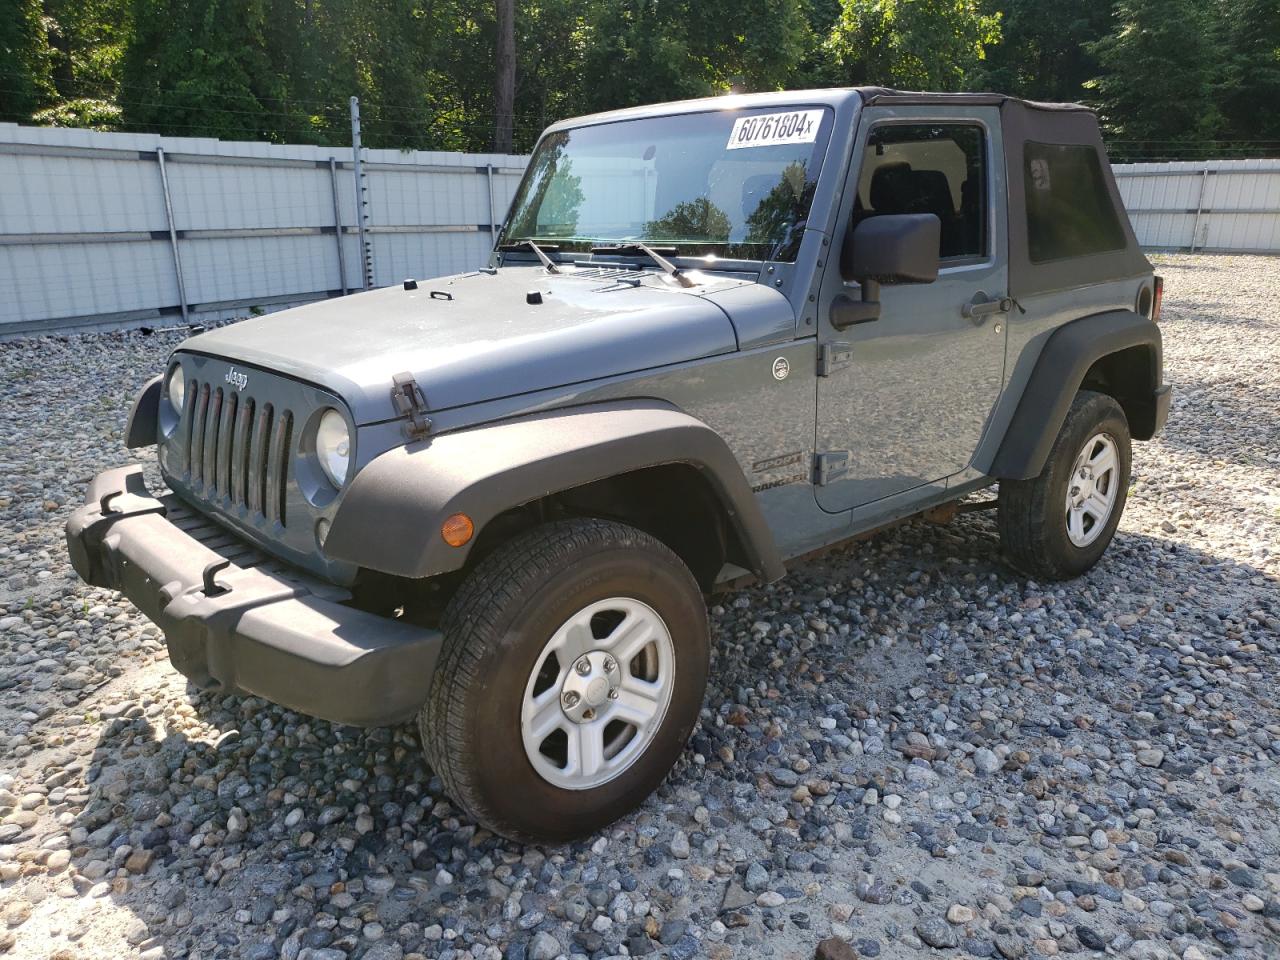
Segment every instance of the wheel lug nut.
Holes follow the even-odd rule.
[[[608,695],[610,700],[617,700],[620,695],[618,689],[615,688],[610,690]]]
[[[574,691],[567,691],[563,694],[562,701],[566,708],[573,708],[580,702],[580,695]]]
[[[590,660],[586,657],[582,657],[575,663],[575,668],[579,675],[585,676],[591,672],[591,665]]]
[[[607,655],[603,661],[603,667],[606,672],[611,672],[615,670],[617,666],[616,660]]]

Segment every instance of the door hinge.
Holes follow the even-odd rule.
[[[849,472],[850,451],[831,451],[817,454],[814,459],[814,483],[818,486],[825,486],[844,478]]]
[[[427,408],[425,398],[411,373],[403,372],[393,376],[393,386],[391,390],[392,402],[398,416],[405,419],[404,432],[407,438],[411,440],[421,439],[427,436],[432,423],[426,415]]]
[[[821,377],[829,376],[833,371],[850,363],[852,359],[853,349],[851,343],[836,341],[832,341],[821,344],[818,360],[817,375]]]

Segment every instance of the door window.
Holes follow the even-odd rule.
[[[945,261],[985,259],[989,253],[986,137],[982,127],[974,124],[880,124],[869,132],[852,219],[852,227],[873,215],[933,213],[941,220],[940,258]]]

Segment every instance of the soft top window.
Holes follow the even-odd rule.
[[[941,222],[940,259],[982,258],[987,254],[986,139],[981,126],[961,123],[935,123],[913,124],[885,123],[875,126],[869,134],[853,214],[852,227],[870,217],[889,214],[935,213]]]
[[[1032,263],[1041,263],[1119,250],[1126,247],[1126,236],[1113,206],[1097,152],[1093,146],[1050,144],[1028,141],[1024,147],[1024,180],[1029,258]]]

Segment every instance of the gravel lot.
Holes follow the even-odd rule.
[[[93,471],[127,460],[119,438],[131,392],[162,363],[176,336],[105,335],[0,344],[0,952],[17,957],[453,958],[544,960],[565,956],[810,957],[820,939],[839,936],[861,957],[1117,955],[1138,958],[1280,955],[1280,261],[1263,257],[1164,257],[1166,370],[1177,391],[1170,427],[1159,442],[1137,446],[1134,486],[1119,536],[1099,568],[1078,582],[1050,586],[1023,580],[998,564],[993,518],[979,512],[942,527],[918,522],[796,568],[782,584],[718,597],[713,616],[718,643],[703,721],[679,770],[640,812],[591,842],[568,848],[517,848],[460,820],[422,760],[409,728],[363,732],[319,722],[256,701],[196,695],[169,666],[158,631],[117,597],[79,584],[65,559],[61,527]]]

